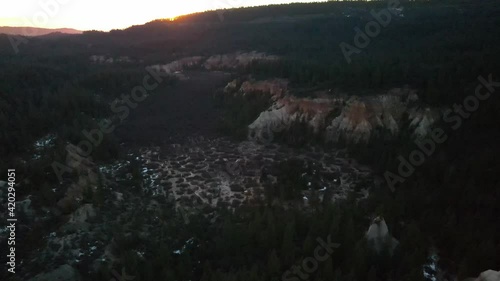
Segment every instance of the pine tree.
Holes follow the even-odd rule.
[[[335,270],[335,275],[333,280],[336,281],[340,281],[342,278],[342,272],[340,268],[340,267]]]
[[[324,263],[324,265],[322,275],[324,280],[334,280],[334,276],[333,260],[330,256]]]
[[[377,271],[375,267],[376,266],[371,266],[370,270],[368,272],[366,280],[369,281],[377,281]]]
[[[210,281],[210,279],[212,275],[212,271],[211,266],[209,261],[205,261],[203,269],[202,277],[201,277],[200,281]]]
[[[262,279],[259,276],[259,269],[257,265],[255,264],[254,264],[251,269],[248,276],[248,281],[259,281]]]
[[[302,248],[302,252],[304,256],[307,256],[312,254],[314,250],[315,245],[315,241],[313,237],[309,234],[308,234],[305,240]]]
[[[268,271],[269,275],[274,278],[279,276],[281,269],[280,261],[277,255],[276,250],[273,249],[270,253],[268,257],[268,264],[267,262]]]
[[[281,250],[281,255],[284,265],[288,266],[292,265],[295,259],[295,246],[294,242],[295,234],[295,227],[294,222],[289,222],[286,226],[283,234],[283,238]]]

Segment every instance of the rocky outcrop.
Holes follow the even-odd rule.
[[[229,54],[215,55],[209,57],[197,56],[188,57],[173,61],[166,64],[161,64],[151,65],[147,68],[157,71],[173,75],[182,80],[190,79],[182,74],[182,71],[191,68],[201,68],[212,71],[221,70],[233,70],[246,67],[255,62],[273,62],[280,59],[279,57],[258,52],[253,51],[251,52],[238,52]],[[108,58],[105,56],[91,56],[90,60],[95,63],[113,63],[113,58]]]
[[[288,91],[288,87],[289,83],[288,80],[282,79],[269,79],[271,80],[255,81],[247,81],[243,82],[239,90],[241,93],[245,94],[258,93],[269,94],[274,99],[282,98]]]
[[[240,94],[244,96],[254,94],[261,94],[268,95],[271,99],[275,101],[283,97],[288,94],[289,86],[289,81],[285,79],[276,79],[263,80],[257,81],[253,79],[247,80],[235,79],[227,84],[223,91],[224,93],[229,94]]]
[[[379,253],[383,252],[383,250],[388,248],[389,252],[392,253],[399,243],[397,240],[390,235],[387,225],[384,219],[380,217],[376,217],[373,221],[366,234],[366,238],[370,245]]]
[[[436,123],[441,117],[441,114],[439,110],[427,107],[425,108],[413,108],[409,110],[409,118],[411,121],[410,126],[413,130],[413,136],[416,138],[423,138],[427,136],[431,129],[432,125]]]
[[[431,125],[435,123],[439,117],[438,111],[432,109],[419,107],[416,102],[418,98],[414,90],[404,89],[394,89],[385,94],[368,97],[363,97],[353,96],[347,99],[340,115],[334,118],[326,129],[326,141],[337,142],[342,139],[350,143],[367,143],[376,134],[382,131],[391,136],[395,136],[399,134],[404,123],[405,123],[404,114],[407,113],[411,122],[410,127],[413,131],[412,134],[416,137],[423,137],[427,135],[430,130]]]
[[[313,93],[308,97],[301,98],[291,96],[288,81],[281,79],[272,79],[261,81],[233,81],[227,85],[224,91],[242,94],[255,93],[267,93],[273,101],[272,106],[260,114],[256,120],[248,125],[249,135],[254,136],[267,135],[271,132],[277,133],[286,132],[297,121],[307,124],[315,134],[320,134],[324,141],[335,143],[343,141],[350,143],[367,143],[376,136],[395,137],[404,129],[411,130],[410,134],[415,138],[422,138],[428,135],[433,124],[440,119],[441,113],[439,109],[428,107],[419,102],[416,91],[408,88],[396,88],[379,95],[362,96],[331,93],[327,95],[323,93]]]
[[[478,278],[475,279],[475,281],[500,281],[500,271],[488,270],[481,273]]]
[[[92,63],[99,64],[104,64],[123,63],[132,63],[135,61],[129,58],[131,57],[126,56],[122,56],[115,58],[103,55],[93,55],[89,57],[89,59]]]
[[[229,54],[219,55],[215,55],[208,58],[203,65],[207,70],[237,69],[238,68],[245,67],[255,62],[273,62],[279,60],[279,56],[270,55],[255,51],[250,52],[240,52]]]
[[[290,94],[291,90],[288,80],[282,79],[257,80],[240,78],[232,81],[223,89],[225,93],[246,95],[251,94],[261,94],[268,95],[273,104],[248,126],[250,136],[255,140],[254,136],[264,136],[262,141],[269,141],[269,135],[275,133],[286,133],[298,122],[305,124],[326,143],[368,143],[374,138],[380,136],[384,138],[396,137],[404,130],[410,129],[410,135],[414,138],[425,138],[431,130],[432,125],[436,123],[442,115],[439,109],[429,107],[419,102],[416,90],[408,88],[395,88],[383,93],[366,96],[352,94],[325,92],[315,92],[306,97],[296,97]],[[255,62],[273,62],[280,59],[276,56],[254,51],[217,55],[206,58],[199,56],[185,58],[163,65],[155,65],[149,66],[157,71],[178,75],[187,68],[194,67],[200,67],[210,70],[232,70],[246,67]]]
[[[153,65],[149,67],[159,72],[165,72],[169,74],[175,74],[175,72],[181,71],[187,68],[201,65],[204,59],[204,57],[200,56],[196,56],[192,57],[189,57],[180,59],[167,64],[161,65],[162,64],[154,65]]]
[[[191,67],[201,67],[207,70],[232,70],[246,67],[255,62],[273,62],[280,59],[278,56],[270,55],[263,53],[254,51],[250,52],[238,52],[229,54],[215,55],[209,57],[197,56],[183,58],[166,64],[155,64],[148,67],[159,72],[164,72],[170,74],[175,74]],[[89,59],[94,62],[100,62],[102,63],[107,61],[106,57],[102,56],[93,56]]]
[[[275,102],[270,109],[261,113],[257,119],[253,123],[248,126],[251,134],[261,135],[261,132],[281,132],[289,128],[296,121],[305,121],[308,125],[312,127],[314,132],[318,133],[325,125],[325,121],[327,116],[335,107],[334,101],[327,99],[304,99],[292,97],[286,97]]]

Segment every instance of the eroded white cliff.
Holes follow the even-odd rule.
[[[366,238],[371,246],[379,253],[386,249],[391,253],[393,252],[395,248],[400,244],[395,238],[391,236],[389,232],[388,227],[384,219],[380,217],[376,217],[373,221],[368,230],[366,234]]]
[[[319,95],[313,93],[311,97],[303,98],[295,97],[290,94],[288,84],[282,80],[273,80],[243,82],[238,90],[236,82],[232,82],[225,88],[226,92],[230,91],[247,94],[254,92],[267,92],[274,101],[271,107],[259,115],[257,119],[248,126],[251,135],[259,135],[263,132],[282,132],[287,130],[297,121],[305,122],[311,128],[314,133],[322,134],[325,142],[367,143],[376,136],[395,137],[403,130],[410,130],[410,134],[415,138],[421,138],[427,136],[433,126],[439,119],[441,115],[438,109],[423,106],[418,101],[418,97],[415,90],[404,88],[396,88],[379,95],[363,96],[340,94]]]

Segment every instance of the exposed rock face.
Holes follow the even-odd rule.
[[[241,52],[219,55],[214,55],[210,57],[196,56],[183,58],[166,64],[151,65],[149,67],[159,72],[164,72],[170,74],[175,74],[184,70],[187,68],[200,66],[208,70],[229,70],[236,69],[247,66],[254,62],[272,62],[280,59],[278,56],[270,55],[253,51],[251,52]],[[97,63],[103,63],[108,62],[108,59],[104,56],[91,56],[90,61]]]
[[[105,64],[120,63],[130,63],[135,62],[127,56],[121,56],[117,58],[114,58],[103,55],[93,55],[89,57],[89,60],[93,63],[98,64],[102,64],[107,63]]]
[[[387,224],[383,218],[378,217],[374,219],[372,224],[369,228],[366,234],[366,237],[368,241],[374,248],[377,252],[381,253],[385,247],[389,247],[389,251],[392,253],[399,243],[396,239],[391,236],[388,230]]]
[[[269,109],[261,113],[257,119],[248,126],[250,135],[265,135],[271,132],[281,132],[289,130],[295,121],[305,122],[315,134],[321,134],[325,142],[338,142],[342,140],[348,143],[366,143],[379,134],[386,136],[394,137],[401,133],[404,126],[408,123],[413,138],[423,138],[429,133],[433,124],[440,118],[441,114],[438,109],[422,106],[418,101],[418,97],[415,90],[397,88],[391,90],[384,94],[362,97],[354,95],[349,96],[340,94],[329,95],[319,94],[309,98],[292,97],[289,93],[288,81],[280,79],[273,79],[262,81],[244,81],[239,88],[236,80],[227,85],[224,92],[233,92],[243,94],[259,92],[269,94],[274,102]]]
[[[90,61],[94,63],[105,63],[107,59],[106,56],[102,55],[93,55],[89,57]]]
[[[324,122],[327,116],[334,108],[334,103],[332,100],[324,99],[305,99],[290,97],[286,97],[275,102],[270,109],[261,113],[257,119],[253,123],[248,126],[251,134],[261,135],[261,132],[267,132],[271,131],[276,132],[281,132],[287,129],[295,121],[306,121],[313,129],[315,133],[319,132],[320,128],[324,127]]]
[[[149,66],[153,69],[160,72],[165,72],[170,74],[174,74],[175,72],[184,70],[185,68],[197,66],[201,64],[204,58],[200,56],[195,56],[193,57],[189,57],[185,58],[163,65],[155,65]]]
[[[227,84],[223,91],[225,92],[223,93],[234,93],[238,91],[240,86],[241,86],[241,83],[239,79],[235,79]]]
[[[265,136],[265,141],[269,141],[269,132],[286,132],[297,122],[306,123],[314,134],[319,134],[325,142],[368,143],[376,136],[395,137],[399,135],[404,127],[409,125],[410,133],[414,138],[423,138],[427,136],[435,123],[442,115],[439,109],[427,107],[419,102],[416,90],[405,88],[394,88],[382,94],[367,96],[317,93],[309,98],[300,98],[290,95],[289,81],[282,79],[270,79],[261,81],[236,79],[230,83],[224,88],[224,92],[244,95],[251,94],[267,94],[274,103],[269,109],[261,113],[259,117],[248,126],[250,136]],[[255,62],[275,62],[279,57],[254,51],[219,55],[215,55],[207,58],[199,56],[185,58],[163,65],[155,65],[151,66],[154,70],[180,76],[181,71],[187,68],[200,66],[208,70],[229,70],[246,67]]]
[[[272,62],[280,59],[278,56],[270,55],[263,53],[254,51],[246,53],[241,52],[230,54],[219,55],[215,55],[207,59],[203,65],[207,70],[235,69],[241,67],[245,67],[249,65],[254,62]]]
[[[414,91],[397,89],[388,92],[387,94],[364,98],[353,96],[346,100],[340,115],[334,118],[326,129],[327,133],[326,138],[327,141],[338,142],[341,138],[351,143],[365,143],[369,141],[377,131],[384,130],[392,136],[396,136],[400,131],[403,121],[403,114],[409,110],[414,111],[412,125],[419,128],[419,135],[427,135],[427,129],[436,121],[432,118],[423,120],[426,115],[421,113],[421,110],[416,108],[409,108],[416,95]],[[422,121],[426,124],[421,125]]]
[[[240,92],[244,94],[255,93],[259,93],[270,94],[273,99],[281,98],[287,93],[288,89],[288,84],[289,84],[288,80],[282,79],[270,79],[272,80],[256,81],[247,81],[243,82],[240,88]]]
[[[482,272],[478,278],[474,280],[479,281],[500,281],[500,271],[488,270],[483,272]]]
[[[239,78],[228,83],[222,91],[227,94],[242,95],[251,95],[256,94],[267,95],[271,100],[276,101],[288,94],[289,85],[289,81],[285,79],[273,79],[263,80],[257,81],[252,79],[246,80]]]
[[[435,109],[427,108],[421,109],[423,108],[416,109],[414,108],[409,110],[409,118],[411,121],[410,127],[414,129],[413,136],[417,138],[424,138],[428,133],[431,129],[432,125],[440,119],[441,115],[439,111]]]

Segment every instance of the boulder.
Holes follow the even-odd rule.
[[[181,79],[184,76],[180,72],[187,68],[188,68],[200,65],[204,58],[200,56],[196,56],[192,57],[188,57],[184,58],[162,65],[153,65],[148,67],[159,72],[166,72],[164,73],[179,75]]]

